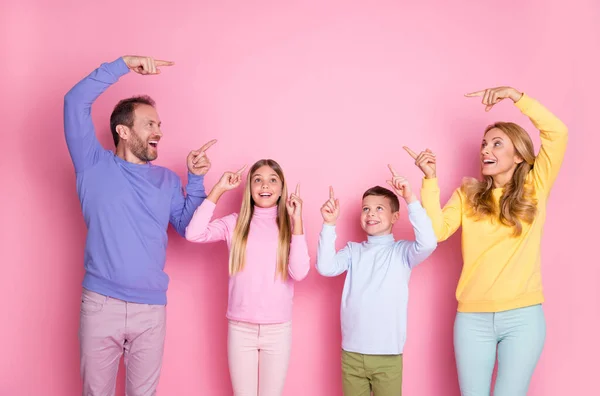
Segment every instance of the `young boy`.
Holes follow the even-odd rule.
[[[399,196],[405,200],[408,206],[408,215],[416,236],[416,241],[395,241],[392,232],[393,225],[399,219],[399,199],[393,192],[378,185],[364,192],[361,219],[361,225],[369,239],[363,243],[350,242],[336,254],[335,247],[335,226],[340,210],[339,203],[330,187],[330,199],[320,208],[324,221],[318,245],[317,270],[323,276],[333,277],[347,271],[341,304],[343,392],[345,396],[369,396],[372,390],[374,396],[399,396],[402,390],[402,356],[406,335],[406,326],[409,278],[412,269],[431,255],[437,246],[437,240],[430,219],[412,191],[407,180],[396,173],[391,166],[392,180],[388,182]]]

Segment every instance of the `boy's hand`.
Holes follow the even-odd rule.
[[[339,216],[340,210],[339,199],[335,199],[334,194],[333,187],[330,186],[329,195],[329,199],[325,202],[321,208],[321,213],[325,224],[331,225],[335,225],[336,222]]]
[[[387,183],[395,190],[396,194],[403,198],[407,204],[409,204],[417,200],[413,192],[407,179],[399,175],[391,165],[387,165],[392,174],[392,180],[387,180]]]

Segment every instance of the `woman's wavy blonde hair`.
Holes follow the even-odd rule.
[[[524,160],[517,165],[511,180],[505,187],[498,206],[495,205],[493,194],[493,180],[491,176],[484,176],[483,181],[471,178],[466,180],[461,187],[463,192],[467,198],[468,205],[470,209],[468,214],[481,219],[486,217],[497,218],[504,224],[514,228],[513,236],[519,236],[522,232],[522,221],[531,225],[537,213],[537,201],[533,184],[526,182],[529,173],[534,166],[535,158],[533,143],[528,133],[520,126],[511,122],[496,122],[486,128],[484,134],[495,127],[505,133],[514,145],[516,155]]]
[[[278,176],[282,183],[281,196],[278,201],[277,220],[279,231],[279,238],[277,256],[277,272],[281,277],[283,281],[287,280],[288,274],[288,263],[291,238],[291,224],[286,207],[287,187],[282,169],[278,163],[271,159],[261,159],[252,165],[247,175],[246,186],[244,190],[241,208],[233,234],[229,260],[229,272],[231,276],[244,269],[246,248],[255,203],[252,197],[251,190],[251,179],[255,172],[263,166],[269,166]]]

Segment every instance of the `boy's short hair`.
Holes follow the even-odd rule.
[[[390,190],[386,188],[380,186],[376,186],[368,189],[363,195],[362,200],[368,196],[382,196],[387,198],[390,200],[391,208],[392,212],[396,212],[399,211],[400,205],[399,200],[396,194]]]

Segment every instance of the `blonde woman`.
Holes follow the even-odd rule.
[[[298,187],[288,198],[287,187],[282,169],[278,163],[270,159],[264,159],[255,163],[249,170],[240,213],[236,213],[211,221],[215,207],[222,194],[239,186],[245,167],[236,172],[225,172],[203,203],[196,211],[186,231],[186,237],[189,241],[203,243],[225,240],[229,248],[229,294],[227,316],[229,321],[228,332],[228,360],[234,396],[279,396],[283,393],[291,346],[291,325],[294,282],[306,278],[310,268],[310,260],[302,222],[302,203]]]
[[[425,176],[422,187],[422,202],[432,221],[438,241],[444,241],[462,226],[462,242],[463,268],[456,292],[458,311],[454,326],[454,344],[461,394],[465,396],[489,396],[493,369],[498,358],[498,370],[494,396],[525,396],[545,342],[546,326],[542,305],[543,299],[540,259],[540,246],[546,214],[547,199],[562,163],[568,140],[567,127],[535,99],[510,87],[499,87],[468,94],[467,97],[481,97],[487,111],[503,99],[510,99],[521,112],[528,117],[540,132],[541,148],[536,157],[530,135],[516,123],[498,122],[486,128],[481,144],[480,157],[482,180],[468,179],[456,190],[442,210],[440,203],[440,193],[436,176],[436,157],[430,149],[417,154],[405,147]]]

